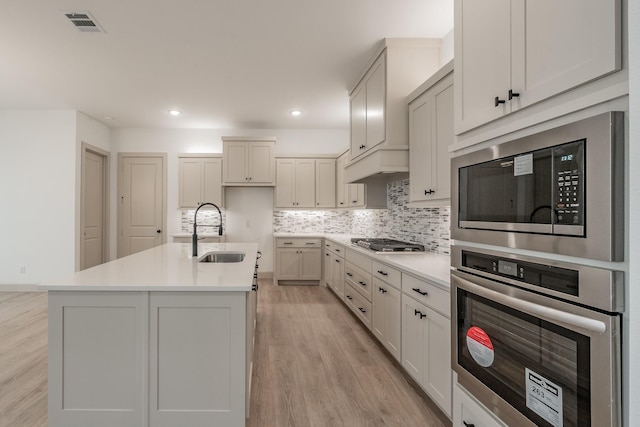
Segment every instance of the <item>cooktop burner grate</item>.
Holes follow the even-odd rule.
[[[425,247],[423,245],[385,238],[352,238],[351,240],[353,244],[379,252],[421,252],[425,251]]]

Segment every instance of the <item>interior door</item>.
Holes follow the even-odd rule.
[[[108,259],[107,230],[108,205],[107,201],[108,193],[108,158],[106,153],[83,146],[82,168],[81,219],[81,235],[80,270],[101,264]]]
[[[166,154],[145,153],[141,155],[124,153],[119,155],[119,210],[118,257],[123,257],[166,243],[166,238],[163,232],[166,220]]]

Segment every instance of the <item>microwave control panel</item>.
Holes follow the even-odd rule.
[[[555,185],[554,195],[555,213],[555,224],[570,225],[584,226],[584,167],[585,163],[584,154],[585,139],[577,141],[554,147],[553,150]]]

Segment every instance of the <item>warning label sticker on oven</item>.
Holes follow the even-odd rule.
[[[473,359],[482,367],[488,367],[492,365],[494,360],[494,349],[491,340],[485,331],[476,326],[473,326],[467,330],[466,341],[468,349]]]
[[[529,154],[521,155],[514,158],[514,176],[519,176],[524,175],[533,174],[533,154],[531,153]]]
[[[549,380],[525,367],[526,383],[526,406],[555,427],[563,427],[562,401],[562,388]]]

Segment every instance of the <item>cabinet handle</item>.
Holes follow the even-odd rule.
[[[345,202],[340,202],[340,205],[343,205],[344,203]]]
[[[518,93],[512,91],[514,90],[510,89],[508,93],[508,99],[511,101],[514,97],[518,97],[521,95]]]
[[[361,307],[357,308],[360,309],[358,310],[364,314],[366,314],[367,311],[363,308]]]
[[[353,274],[349,272],[345,273],[348,275],[346,276],[353,277]]]
[[[425,195],[430,195],[434,193],[435,193],[435,191],[431,189],[427,190],[429,191],[425,190]]]
[[[495,99],[495,107],[497,107],[501,104],[503,104],[507,101],[504,100],[501,100],[500,98],[496,96]]]
[[[336,252],[341,252],[341,250],[339,249],[335,249]]]
[[[424,292],[420,290],[422,289],[416,288],[412,288],[412,290],[420,294],[420,295],[427,296],[428,294],[428,292],[424,291]]]
[[[336,259],[335,261],[336,263],[340,263],[340,260]]]
[[[293,245],[293,242],[283,242],[284,245]]]
[[[331,255],[328,253],[326,253],[325,256],[327,256],[327,257]]]
[[[472,423],[467,423],[467,422],[463,420],[463,423],[465,427],[474,427],[476,426]]]
[[[350,295],[346,295],[346,298],[350,300],[352,300],[352,297]]]
[[[354,203],[354,204],[358,202],[357,200],[353,200],[352,203]]]
[[[314,242],[306,242],[306,245],[311,245],[315,246],[316,243]]]
[[[365,287],[367,286],[366,282],[361,281],[357,282],[362,286]]]
[[[416,309],[415,310],[414,315],[421,317],[419,318],[421,319],[427,316],[420,311]]]
[[[379,292],[384,293],[382,294],[387,293],[387,290],[381,287],[379,287]]]
[[[381,270],[376,271],[380,274],[384,276],[388,276],[388,273],[385,272]]]

